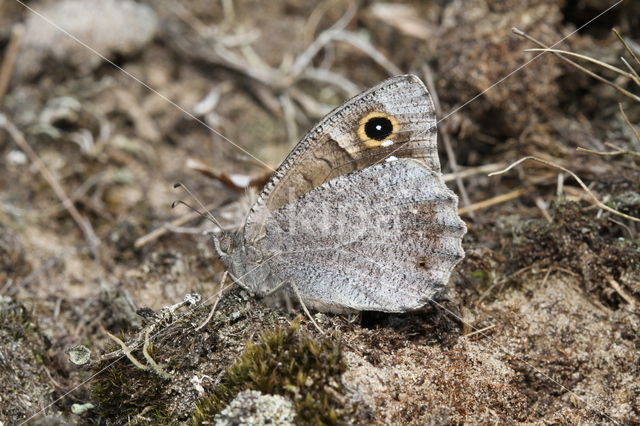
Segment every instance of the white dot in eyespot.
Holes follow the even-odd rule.
[[[394,144],[394,141],[389,139],[383,141],[380,146],[385,147],[390,146]]]
[[[394,156],[390,156],[384,160],[387,162],[392,162],[398,160],[398,158]]]
[[[380,125],[376,125],[376,130],[378,130],[378,131],[382,130],[382,126]]]
[[[248,188],[251,182],[251,180],[250,176],[245,175],[233,174],[229,176],[229,178],[234,185],[240,188]]]

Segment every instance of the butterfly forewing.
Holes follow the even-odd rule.
[[[330,113],[301,140],[278,168],[264,188],[248,216],[245,229],[245,241],[251,242],[261,238],[264,233],[264,223],[269,213],[336,177],[371,166],[389,157],[420,159],[431,170],[439,173],[440,167],[437,152],[435,113],[432,100],[423,83],[415,76],[405,75],[389,79],[351,99]]]

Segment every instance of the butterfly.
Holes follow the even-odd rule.
[[[224,231],[214,238],[214,247],[231,274],[251,293],[263,297],[281,293],[297,297],[308,307],[319,311],[334,312],[366,311],[403,312],[419,308],[443,293],[453,268],[464,256],[461,240],[467,229],[457,213],[458,198],[443,182],[437,148],[437,123],[432,99],[422,81],[414,75],[403,75],[388,79],[354,97],[332,111],[303,137],[269,179],[248,214],[243,227],[236,231]]]

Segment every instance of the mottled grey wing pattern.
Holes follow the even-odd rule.
[[[387,80],[355,97],[333,111],[308,133],[289,155],[267,183],[250,212],[242,232],[224,235],[216,244],[216,248],[229,268],[249,290],[264,296],[273,291],[298,289],[304,303],[322,311],[370,310],[400,312],[418,308],[442,291],[454,266],[463,256],[461,239],[466,230],[457,213],[457,197],[443,184],[437,150],[436,120],[432,101],[423,83],[416,76],[399,76]]]
[[[400,158],[420,159],[430,170],[440,171],[436,138],[436,119],[432,100],[423,83],[414,75],[404,75],[391,78],[356,96],[331,112],[312,129],[296,146],[278,168],[262,191],[247,218],[244,233],[245,243],[252,244],[264,235],[264,223],[269,212],[277,209],[333,178],[374,165],[390,155]],[[366,120],[372,117],[387,117],[393,124],[391,133],[382,139],[377,140],[369,137],[365,131]]]
[[[274,211],[265,222],[266,234],[255,247],[267,259],[263,266],[271,277],[269,286],[285,281],[296,284],[306,304],[322,311],[369,310],[401,312],[420,307],[443,289],[455,264],[463,257],[461,239],[467,229],[456,213],[458,199],[443,182],[440,174],[411,159],[399,159],[379,164],[332,180]]]

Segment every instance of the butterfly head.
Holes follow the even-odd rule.
[[[214,249],[231,274],[232,274],[242,287],[254,293],[260,288],[265,279],[265,275],[269,270],[258,266],[261,264],[257,251],[251,247],[248,247],[244,244],[243,233],[235,231],[223,231],[216,235],[212,235]]]
[[[220,258],[224,261],[231,256],[240,249],[241,245],[241,238],[239,232],[231,231],[223,231],[218,234],[211,234],[214,249]]]

